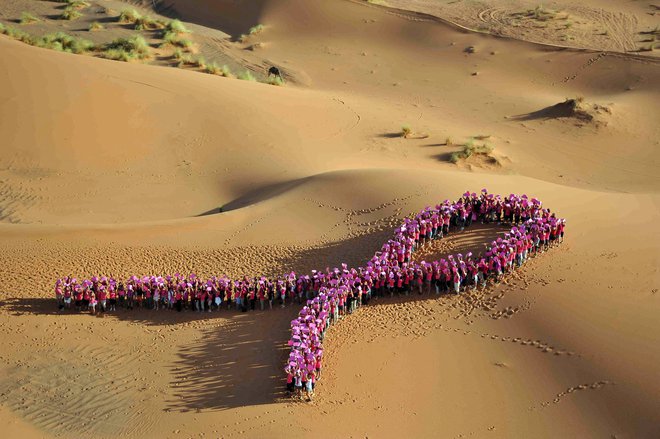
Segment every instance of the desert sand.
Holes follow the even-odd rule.
[[[286,83],[280,87],[170,67],[164,56],[126,63],[38,48],[0,34],[0,390],[0,420],[5,438],[98,437],[161,438],[332,438],[581,437],[652,438],[660,436],[660,273],[660,236],[652,226],[660,219],[660,68],[656,50],[638,51],[659,23],[657,5],[641,1],[585,0],[578,8],[563,0],[542,6],[569,15],[574,26],[523,23],[522,13],[538,5],[522,1],[471,2],[308,0],[162,0],[153,15],[180,18],[191,30],[200,50],[263,78],[266,66],[279,66]],[[326,363],[312,403],[288,399],[283,389],[289,323],[298,307],[243,313],[223,311],[206,315],[147,310],[119,311],[100,316],[57,311],[53,290],[55,279],[69,274],[126,276],[175,273],[271,275],[365,262],[406,216],[430,204],[486,187],[493,193],[525,193],[539,198],[568,222],[566,243],[533,260],[503,284],[460,296],[378,299],[332,327],[325,342]],[[421,258],[476,248],[498,232],[475,227],[419,253]],[[0,22],[9,23],[30,7],[58,8],[55,3],[12,0],[0,5]],[[493,151],[453,163],[450,156],[468,142],[488,144]],[[47,15],[31,26],[85,33]],[[265,27],[246,44],[237,39],[259,23]],[[122,2],[91,1],[93,7],[121,8]],[[399,135],[404,124],[413,130],[409,137]],[[153,2],[138,4],[147,12]]]

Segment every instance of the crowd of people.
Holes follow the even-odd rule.
[[[312,271],[310,275],[298,275],[294,272],[272,279],[264,277],[249,277],[233,280],[226,276],[201,279],[194,274],[184,275],[132,277],[125,281],[104,276],[81,280],[68,276],[56,281],[55,292],[60,309],[74,308],[79,311],[88,310],[92,313],[116,311],[117,307],[128,309],[138,308],[204,312],[235,308],[242,311],[272,309],[274,304],[283,307],[294,302],[304,304],[297,318],[291,322],[290,354],[285,368],[288,392],[312,398],[316,381],[320,378],[323,353],[322,342],[328,327],[376,296],[417,293],[424,294],[460,293],[469,288],[485,287],[488,281],[498,282],[503,275],[516,269],[531,257],[563,241],[565,220],[558,218],[537,199],[512,194],[506,197],[490,194],[484,188],[480,194],[467,192],[455,203],[447,200],[433,207],[427,207],[396,229],[393,237],[362,267],[350,268],[344,263],[340,268]],[[413,261],[413,254],[419,246],[465,228],[478,221],[484,223],[511,224],[510,231],[486,245],[485,251],[477,255],[471,253],[452,255],[436,261]]]
[[[565,220],[558,218],[537,199],[512,194],[507,197],[490,194],[484,188],[479,195],[467,192],[456,202],[445,201],[434,207],[426,207],[413,218],[406,218],[401,226],[395,230],[394,237],[386,242],[364,266],[350,269],[346,266],[322,273],[313,272],[314,278],[320,277],[319,287],[291,323],[290,354],[285,368],[288,392],[301,396],[305,394],[311,400],[316,382],[320,377],[323,354],[322,342],[328,327],[370,300],[373,295],[424,293],[437,295],[449,292],[459,294],[467,288],[485,287],[488,281],[499,282],[502,276],[516,269],[533,256],[563,242]],[[509,232],[487,244],[484,253],[475,256],[471,253],[454,255],[432,262],[415,262],[411,256],[419,246],[431,240],[440,239],[455,229],[462,230],[476,221],[512,224]]]
[[[226,277],[214,277],[204,280],[193,274],[185,276],[178,273],[170,276],[151,276],[141,277],[133,276],[124,281],[104,276],[81,280],[70,276],[57,280],[55,290],[59,308],[81,311],[88,310],[92,313],[117,311],[117,307],[130,310],[136,308],[159,310],[169,309],[178,311],[189,310],[200,312],[210,312],[233,308],[243,311],[259,309],[272,309],[274,303],[283,307],[288,303],[296,302],[301,303],[309,294],[314,285],[309,276],[298,276],[294,273],[272,280],[265,277],[252,278],[245,276],[237,281]]]

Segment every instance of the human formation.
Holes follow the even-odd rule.
[[[395,231],[394,237],[386,242],[364,266],[349,269],[346,265],[324,273],[313,272],[314,279],[320,278],[319,287],[291,323],[291,338],[288,343],[291,348],[285,369],[288,391],[301,396],[304,392],[311,400],[316,382],[320,378],[323,356],[323,341],[328,327],[370,300],[374,296],[417,293],[438,294],[450,292],[459,294],[467,288],[485,287],[488,281],[499,282],[502,276],[513,271],[533,256],[563,241],[565,220],[558,218],[537,199],[512,194],[507,197],[490,194],[484,189],[479,194],[467,192],[456,202],[445,201],[434,207],[428,206],[412,218],[407,218]],[[476,256],[471,253],[452,255],[438,261],[417,262],[412,259],[413,252],[421,245],[431,240],[440,239],[452,230],[468,227],[475,221],[505,223],[513,225],[509,232],[486,245],[485,252]]]
[[[489,281],[499,282],[502,276],[515,270],[531,257],[563,241],[565,220],[558,218],[537,199],[512,194],[508,196],[493,195],[484,188],[480,194],[467,192],[455,202],[447,200],[433,207],[428,206],[395,229],[394,236],[385,243],[363,267],[351,268],[344,264],[339,268],[312,271],[310,275],[298,275],[294,272],[275,278],[243,276],[240,280],[225,276],[202,279],[195,275],[133,276],[124,281],[108,276],[96,276],[82,280],[69,276],[56,280],[55,291],[59,309],[74,308],[79,311],[88,310],[92,313],[116,311],[117,307],[128,309],[138,308],[204,312],[235,308],[243,311],[272,309],[274,304],[284,307],[294,302],[304,304],[297,318],[291,321],[291,338],[288,343],[291,348],[285,369],[288,391],[311,399],[322,369],[323,351],[322,342],[328,327],[377,296],[400,294],[459,294],[467,289],[484,288]],[[511,231],[485,245],[484,251],[476,256],[471,253],[451,255],[436,261],[413,261],[413,254],[420,246],[478,222],[485,223],[511,224]]]

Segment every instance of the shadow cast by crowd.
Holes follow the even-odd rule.
[[[288,311],[267,313],[245,313],[236,316],[228,326],[224,326],[220,329],[207,329],[197,341],[181,347],[177,359],[172,366],[173,381],[171,385],[174,389],[173,395],[167,406],[166,411],[186,411],[222,410],[237,407],[258,405],[272,403],[285,395],[285,383],[282,378],[282,367],[288,354],[289,322],[296,315],[297,307],[289,307]]]

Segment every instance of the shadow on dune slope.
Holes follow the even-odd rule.
[[[250,191],[243,195],[219,207],[211,209],[195,216],[199,217],[221,213],[243,208],[264,201],[282,194],[304,183],[313,177],[306,177],[299,179],[266,185]]]
[[[508,117],[509,120],[523,121],[527,121],[543,119],[550,119],[574,117],[583,118],[585,117],[578,109],[578,102],[573,99],[567,99],[566,101],[555,104],[533,112]]]
[[[264,8],[269,2],[265,0],[161,0],[156,9],[161,13],[177,17],[183,20],[223,31],[233,36],[237,36],[247,33],[249,29],[259,23]]]

